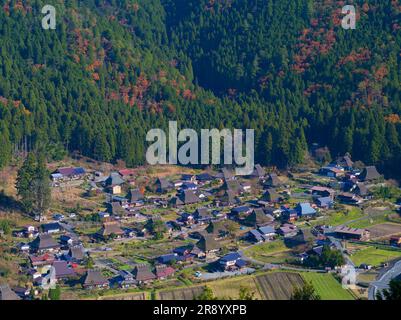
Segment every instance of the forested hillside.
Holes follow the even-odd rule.
[[[356,158],[368,164],[377,164],[388,173],[401,175],[401,111],[400,92],[401,70],[401,2],[396,0],[348,1],[357,4],[358,21],[356,30],[342,30],[341,23],[343,1],[319,0],[120,0],[53,1],[57,9],[57,30],[42,30],[40,9],[46,1],[30,1],[0,0],[0,132],[3,142],[0,151],[0,166],[4,166],[21,151],[32,148],[39,143],[46,145],[51,157],[60,157],[64,151],[76,151],[102,161],[125,160],[129,166],[144,163],[145,133],[149,128],[165,127],[168,120],[177,119],[181,127],[204,128],[256,128],[257,160],[265,165],[290,166],[301,162],[309,143],[317,142],[329,147],[333,157],[348,151]]]

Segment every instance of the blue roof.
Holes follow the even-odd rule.
[[[235,252],[231,253],[230,253],[226,255],[220,259],[222,262],[229,261],[237,261],[241,257],[239,253]]]
[[[51,223],[47,224],[44,224],[41,226],[42,228],[45,232],[51,230],[60,230],[61,228],[60,224],[58,223]]]
[[[240,268],[245,266],[246,265],[246,261],[245,261],[241,259],[237,260],[236,263],[237,267],[241,267]]]
[[[250,233],[259,241],[263,240],[262,236],[259,231],[255,230],[251,230]]]
[[[266,227],[260,227],[259,230],[262,234],[266,234],[275,233],[275,229],[273,227],[269,226],[264,226]]]
[[[333,203],[333,201],[331,197],[323,197],[316,199],[321,203],[319,204],[326,205],[324,204],[328,205],[332,203]]]
[[[249,211],[250,209],[250,208],[246,206],[242,206],[240,207],[239,207],[232,209],[232,212],[240,213]]]
[[[199,187],[195,184],[191,182],[185,182],[182,184],[182,188],[197,188]]]
[[[186,246],[181,246],[183,247],[178,247],[173,250],[174,253],[176,254],[183,255],[186,251],[190,251],[191,249],[190,247]]]
[[[316,213],[316,210],[311,207],[310,203],[299,203],[296,209],[299,215],[311,215]]]
[[[87,173],[86,172],[85,169],[81,167],[76,167],[78,168],[74,168],[74,174],[78,175],[83,174]]]

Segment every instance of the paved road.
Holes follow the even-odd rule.
[[[211,280],[215,280],[228,277],[232,277],[237,276],[251,274],[255,272],[255,269],[251,268],[247,268],[241,271],[229,272],[223,272],[205,273],[203,274],[198,278],[202,280],[207,280],[207,281]]]
[[[338,251],[339,250],[343,255],[344,259],[345,259],[348,266],[355,268],[355,265],[351,259],[344,251],[345,250],[340,240],[337,239],[333,237],[328,237],[331,243],[334,244]]]
[[[380,276],[378,280],[371,283],[369,289],[368,294],[369,300],[375,300],[377,292],[388,288],[389,286],[390,281],[394,278],[400,275],[401,275],[401,260],[397,262],[390,268],[390,269],[386,271]]]

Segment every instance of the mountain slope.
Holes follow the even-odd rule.
[[[393,174],[400,171],[401,106],[399,93],[401,73],[400,3],[395,0],[358,1],[359,18],[357,31],[345,31],[339,26],[342,2],[331,0],[304,1],[300,0],[119,0],[57,1],[57,31],[43,30],[40,26],[42,1],[1,0],[0,13],[0,131],[5,146],[0,152],[0,167],[9,162],[12,156],[39,143],[46,145],[52,157],[62,156],[61,150],[76,151],[102,161],[125,160],[129,166],[144,163],[145,135],[148,129],[167,126],[168,120],[178,120],[181,127],[204,128],[256,128],[257,160],[266,165],[290,166],[301,162],[308,143],[317,142],[330,147],[333,156],[349,151],[357,159],[380,166]]]

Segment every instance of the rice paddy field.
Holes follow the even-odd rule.
[[[246,277],[241,277],[223,280],[213,282],[207,285],[212,289],[213,293],[214,291],[215,296],[223,298],[225,297],[237,299],[239,296],[239,292],[242,286],[243,287],[247,288],[249,291],[254,293],[255,299],[260,300],[264,300],[260,292],[254,277]]]
[[[171,290],[166,290],[160,291],[159,290],[157,299],[160,300],[193,300],[195,299],[202,294],[204,290],[204,286],[197,286],[195,287],[189,287]]]
[[[340,283],[336,280],[332,274],[316,273],[311,272],[309,273],[301,273],[302,277],[307,281],[312,283],[316,291],[320,296],[322,300],[354,300],[353,296],[348,290],[344,289]]]
[[[352,261],[358,266],[362,264],[366,264],[374,266],[379,266],[382,264],[401,257],[401,250],[393,250],[377,249],[374,247],[368,246],[370,247],[363,247],[351,256]]]
[[[247,288],[250,292],[254,293],[254,298],[258,300],[289,300],[295,289],[303,286],[305,282],[312,282],[317,294],[319,294],[322,300],[353,300],[354,298],[350,291],[343,289],[340,283],[334,278],[332,274],[321,273],[291,272],[279,271],[225,279],[209,282],[207,284],[182,287],[178,287],[174,289],[166,289],[157,291],[154,298],[158,300],[193,300],[203,293],[205,286],[211,288],[215,296],[219,299],[225,300],[232,299],[238,299],[241,287]],[[121,297],[128,300],[133,299],[147,299],[148,297],[142,296],[138,293],[131,293]],[[114,297],[106,297],[113,299]]]

